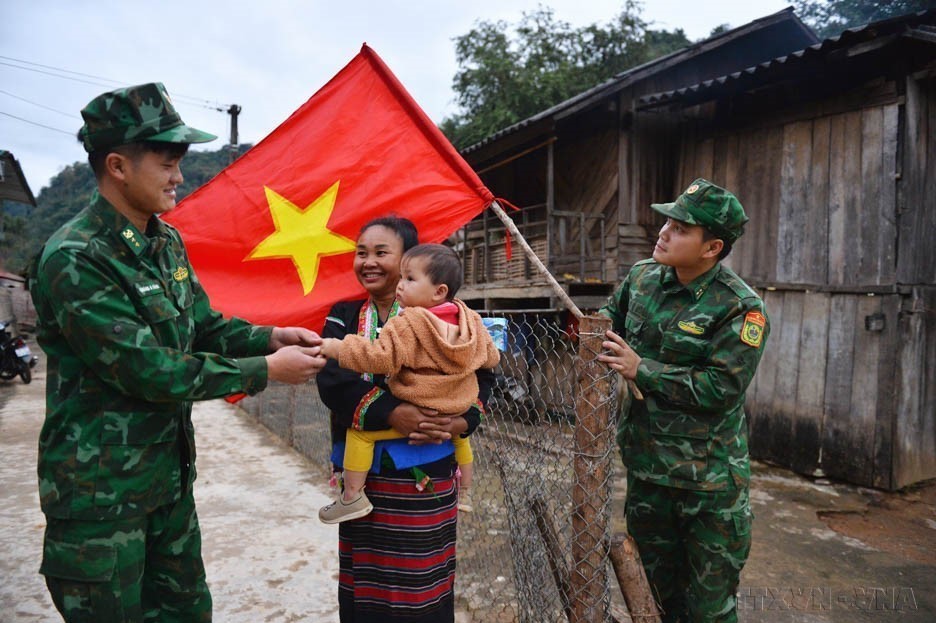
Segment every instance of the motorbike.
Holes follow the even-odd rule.
[[[9,380],[19,376],[26,385],[32,381],[31,370],[36,364],[37,359],[32,353],[30,348],[22,338],[18,336],[14,337],[8,329],[8,323],[0,320],[0,379]]]

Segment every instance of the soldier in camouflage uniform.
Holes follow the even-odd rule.
[[[211,601],[201,557],[201,539],[193,497],[195,449],[190,401],[264,390],[268,380],[296,383],[307,381],[326,363],[319,355],[320,338],[308,329],[261,327],[214,312],[195,275],[178,232],[155,216],[175,207],[175,187],[183,182],[179,164],[189,144],[216,138],[185,125],[175,111],[163,86],[157,83],[117,90],[94,98],[82,112],[85,123],[79,133],[99,185],[88,206],[48,239],[32,270],[32,295],[38,314],[38,341],[48,356],[47,411],[39,442],[38,472],[41,506],[47,520],[41,569],[55,604],[67,622],[211,621]]]
[[[745,393],[758,365],[769,330],[762,299],[732,271],[720,263],[742,232],[747,218],[740,203],[730,192],[699,178],[673,203],[651,205],[667,218],[650,259],[636,263],[601,311],[614,321],[600,359],[638,386],[645,400],[630,400],[623,408],[617,437],[627,471],[627,528],[637,543],[647,575],[662,608],[664,621],[689,623],[737,621],[736,596],[740,572],[750,551],[752,515],[749,502],[750,469],[744,401]]]

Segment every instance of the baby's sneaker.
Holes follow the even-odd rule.
[[[348,521],[366,516],[372,512],[373,506],[363,491],[362,491],[356,499],[346,503],[340,495],[337,500],[326,506],[321,508],[318,513],[320,521],[326,524],[333,524]]]

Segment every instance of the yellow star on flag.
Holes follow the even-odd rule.
[[[351,252],[356,249],[356,242],[329,230],[327,224],[335,205],[339,182],[335,183],[303,210],[268,187],[264,188],[276,230],[256,246],[246,259],[290,258],[297,269],[305,295],[309,294],[315,285],[321,257]]]

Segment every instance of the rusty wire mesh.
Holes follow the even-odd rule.
[[[579,334],[565,325],[566,314],[490,313],[505,320],[505,348],[496,376],[497,381],[483,424],[471,438],[475,456],[474,513],[459,513],[457,601],[475,623],[621,621],[628,619],[614,576],[609,567],[607,547],[612,531],[622,530],[624,483],[614,441],[616,422],[614,377],[603,364],[592,361],[601,342],[600,336]],[[330,471],[328,415],[313,383],[299,388],[277,385],[241,403],[244,408],[321,467],[324,479]]]

